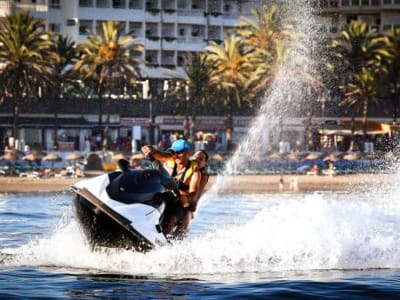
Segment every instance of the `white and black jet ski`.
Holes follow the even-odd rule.
[[[166,183],[159,171],[153,169],[139,170],[129,170],[126,165],[122,167],[123,171],[118,171],[79,181],[71,187],[74,194],[74,211],[76,219],[92,247],[106,247],[132,249],[139,251],[147,251],[159,246],[163,246],[169,242],[168,237],[163,233],[162,222],[167,201],[172,201],[173,194],[165,187],[173,181]]]

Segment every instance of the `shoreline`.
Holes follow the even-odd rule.
[[[302,175],[283,175],[283,188],[282,192],[301,192],[324,191],[352,191],[369,189],[385,185],[392,185],[397,183],[397,176],[394,174],[352,174],[350,175],[329,176],[323,175],[312,176]],[[279,185],[280,175],[239,175],[225,177],[211,176],[206,188],[208,190],[213,187],[218,179],[219,188],[219,192],[280,192]],[[0,193],[22,193],[45,192],[67,192],[70,186],[82,179],[80,178],[41,178],[39,179],[22,177],[0,177]],[[296,180],[298,189],[293,188],[293,184]]]

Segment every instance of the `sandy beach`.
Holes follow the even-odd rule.
[[[298,192],[293,186],[293,182],[297,181],[298,191],[322,191],[326,190],[339,191],[350,191],[359,190],[393,184],[397,182],[396,176],[391,174],[353,174],[355,175],[325,176],[289,175],[283,176],[283,192]],[[217,179],[217,176],[211,176],[206,189],[210,189],[217,181],[221,191],[226,192],[279,192],[279,186],[280,176],[276,175],[242,175],[238,176],[230,176]],[[0,193],[15,192],[24,192],[28,193],[35,192],[61,192],[68,191],[70,186],[79,180],[74,178],[43,178],[39,179],[31,178],[7,177],[0,177]]]

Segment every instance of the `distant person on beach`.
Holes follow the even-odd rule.
[[[319,168],[317,164],[314,164],[311,168],[309,172],[307,172],[307,175],[318,175],[319,173]]]
[[[149,145],[143,146],[141,150],[146,157],[152,158],[163,163],[169,174],[176,182],[178,189],[177,193],[179,200],[167,205],[165,217],[163,224],[163,229],[165,234],[171,234],[176,225],[176,229],[173,234],[175,238],[182,238],[186,234],[190,220],[192,210],[196,208],[197,204],[199,191],[200,187],[201,175],[196,162],[190,159],[189,153],[191,149],[190,143],[183,139],[177,139],[167,151],[158,150]],[[158,170],[162,173],[164,168],[160,165]]]
[[[281,174],[279,181],[279,191],[282,192],[283,192],[284,186],[284,180],[282,175]]]

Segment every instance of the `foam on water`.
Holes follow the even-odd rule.
[[[378,191],[361,194],[357,193],[342,194],[328,193],[319,193],[303,195],[250,195],[253,213],[245,218],[226,217],[223,222],[211,224],[210,229],[192,235],[185,241],[157,249],[145,254],[122,250],[108,250],[93,252],[86,243],[74,221],[57,229],[47,237],[43,237],[17,248],[3,249],[8,253],[13,253],[13,259],[6,264],[10,266],[51,266],[84,269],[93,272],[118,273],[136,275],[155,275],[160,276],[204,274],[255,273],[279,271],[327,269],[341,270],[375,268],[400,268],[400,203],[396,195],[399,189],[386,192]],[[237,195],[231,195],[225,199],[213,194],[217,201],[237,202],[240,207],[245,207],[242,202],[250,200]],[[211,201],[204,206],[212,205]],[[198,216],[199,222],[203,216]],[[210,208],[204,207],[205,212]]]

